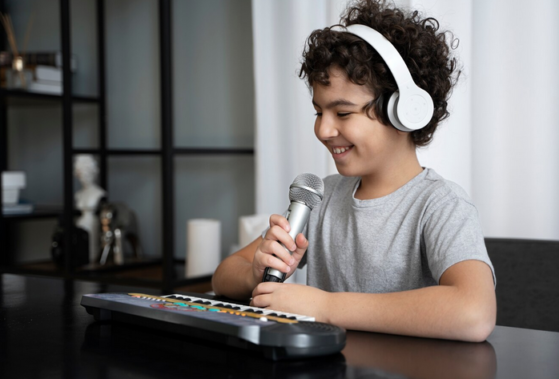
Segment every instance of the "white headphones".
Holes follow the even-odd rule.
[[[385,61],[394,77],[399,90],[391,95],[386,105],[386,111],[389,119],[393,126],[402,131],[409,132],[420,129],[426,126],[432,118],[434,110],[433,100],[427,92],[416,85],[403,59],[393,45],[381,34],[368,26],[356,24],[347,27],[335,26],[330,29],[334,31],[351,33],[361,38],[375,49]]]

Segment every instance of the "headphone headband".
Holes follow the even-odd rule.
[[[386,63],[394,77],[399,90],[392,95],[388,101],[388,107],[387,111],[389,119],[396,128],[400,130],[409,132],[420,129],[427,125],[432,118],[434,107],[432,99],[428,93],[416,85],[403,59],[394,46],[381,34],[377,31],[365,25],[354,24],[346,27],[338,26],[331,27],[331,31],[346,32],[356,35],[362,39],[375,49]]]

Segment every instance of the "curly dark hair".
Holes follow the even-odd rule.
[[[452,89],[459,77],[461,71],[457,69],[457,61],[450,53],[450,48],[447,42],[447,34],[451,35],[450,42],[453,46],[456,41],[450,32],[444,31],[439,32],[439,22],[432,17],[422,18],[418,11],[407,13],[384,0],[359,0],[350,4],[341,17],[340,24],[344,26],[355,24],[361,24],[371,27],[383,35],[392,43],[403,58],[416,84],[430,94],[434,103],[434,113],[428,125],[421,129],[410,133],[412,142],[418,147],[429,144],[438,125],[449,116],[447,104]],[[398,87],[387,65],[378,53],[367,43],[353,34],[333,31],[328,28],[313,31],[307,39],[299,76],[306,79],[310,88],[315,83],[330,85],[328,68],[335,65],[344,70],[350,81],[359,85],[366,85],[376,97],[363,108],[368,113],[372,109],[379,121],[386,125],[391,125],[386,115],[382,110],[382,98],[387,99]]]

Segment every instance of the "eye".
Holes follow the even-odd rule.
[[[322,113],[318,112],[314,114],[316,115],[314,116],[321,117],[322,115]]]
[[[337,117],[345,117],[351,114],[350,112],[345,113],[341,112],[336,114],[339,116]]]

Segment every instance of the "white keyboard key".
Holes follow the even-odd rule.
[[[233,310],[243,311],[250,310],[257,311],[261,311],[264,316],[269,315],[273,313],[279,316],[285,316],[288,318],[293,317],[299,321],[308,321],[313,322],[315,321],[314,317],[307,316],[303,315],[293,314],[269,309],[265,308],[260,308],[252,306],[247,306],[223,301],[206,299],[193,296],[185,295],[174,294],[172,295],[166,295],[161,297],[173,297],[177,300],[181,300],[193,302],[202,301],[210,304],[200,304],[203,305],[234,307]]]

